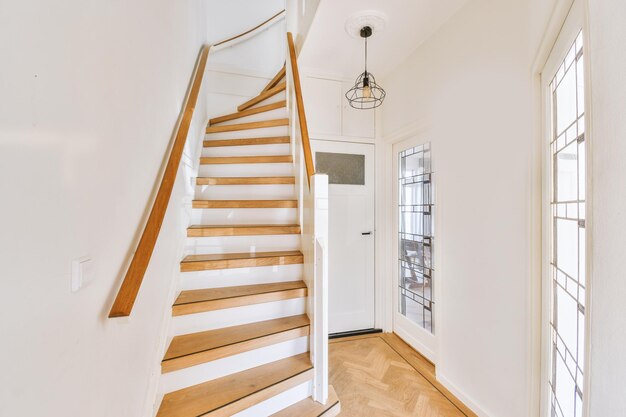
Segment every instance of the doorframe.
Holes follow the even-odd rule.
[[[378,188],[381,198],[377,199],[377,227],[380,242],[379,259],[379,270],[377,274],[383,277],[384,289],[380,295],[382,299],[381,309],[385,310],[381,313],[382,327],[385,332],[394,332],[394,317],[395,313],[394,296],[396,289],[395,277],[397,265],[394,255],[397,242],[394,235],[395,225],[394,187],[396,186],[394,168],[394,145],[412,138],[425,138],[424,142],[431,142],[431,150],[436,153],[436,143],[433,147],[434,140],[425,136],[431,129],[432,123],[430,119],[421,119],[382,138],[377,156],[379,171],[384,175],[380,175]],[[441,301],[443,269],[441,259],[441,232],[442,228],[441,215],[441,207],[438,207],[435,219],[435,229],[438,235],[435,252],[437,265],[437,274],[438,284],[433,294],[435,302],[434,316],[437,321],[434,337],[438,346],[445,328],[441,315]],[[397,334],[418,351],[424,348],[407,334]],[[437,365],[441,366],[441,358],[435,353],[431,359]],[[441,186],[436,181],[436,201],[439,201]]]

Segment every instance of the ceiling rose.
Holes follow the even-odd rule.
[[[348,18],[345,24],[345,29],[348,34],[353,37],[359,39],[361,38],[361,29],[365,27],[370,27],[373,35],[383,31],[386,25],[388,19],[386,15],[382,12],[374,10],[364,10],[353,14]]]

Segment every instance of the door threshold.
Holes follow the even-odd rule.
[[[382,329],[376,329],[372,328],[370,329],[356,330],[352,331],[333,333],[334,334],[329,334],[329,338],[330,340],[348,337],[364,335],[371,334],[382,333]]]

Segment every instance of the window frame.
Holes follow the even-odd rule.
[[[585,121],[586,185],[585,208],[585,249],[586,255],[585,288],[585,342],[584,351],[585,359],[583,369],[584,380],[583,385],[583,404],[582,417],[589,416],[590,345],[591,335],[590,322],[592,311],[591,298],[593,277],[592,272],[592,237],[593,223],[591,207],[592,207],[592,145],[593,139],[591,121],[591,98],[589,41],[587,15],[582,0],[570,1],[571,6],[541,73],[542,121],[541,147],[542,163],[542,232],[541,323],[541,330],[540,417],[551,417],[551,389],[549,383],[552,371],[552,335],[550,326],[552,311],[551,301],[553,296],[551,271],[552,243],[552,216],[551,211],[552,189],[552,152],[550,144],[553,133],[553,115],[551,82],[581,30],[583,34],[583,62],[585,89],[584,117]]]

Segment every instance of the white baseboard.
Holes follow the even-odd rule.
[[[493,417],[493,414],[489,413],[484,409],[478,405],[475,401],[465,394],[459,389],[443,375],[437,371],[436,379],[459,400],[476,414],[480,417]]]
[[[412,335],[408,332],[404,330],[399,326],[395,326],[393,331],[403,340],[410,346],[419,353],[433,363],[436,363],[436,353],[430,348],[425,345]]]

